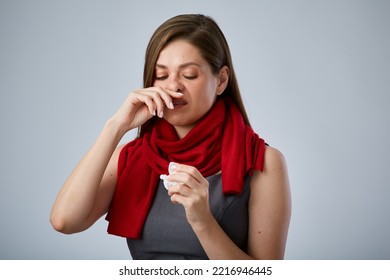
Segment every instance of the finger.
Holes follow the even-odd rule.
[[[145,92],[141,90],[137,90],[133,92],[133,93],[130,97],[130,101],[136,106],[142,106],[142,104],[146,105],[150,114],[154,116],[156,115],[156,106],[153,100],[149,95],[145,94]]]
[[[198,171],[198,169],[192,166],[183,164],[179,164],[174,162],[171,162],[169,165],[169,171],[171,175],[178,173],[183,173],[188,175],[198,182],[199,183],[200,183],[205,180],[204,179],[203,175]]]
[[[175,94],[175,92],[165,89],[160,88],[162,87],[156,87],[155,90],[159,93],[161,98],[163,101],[165,106],[169,109],[174,109],[174,106],[172,100],[173,96],[169,95],[171,94]]]
[[[160,89],[161,89],[167,93],[173,98],[181,98],[183,95],[184,94],[178,91],[174,91],[164,88],[166,89],[164,89],[160,87]]]
[[[170,90],[165,88],[157,87],[157,90],[160,92],[163,99],[167,108],[172,109],[174,109],[174,107],[172,99],[176,99],[181,98],[183,97],[183,93],[175,91]]]
[[[176,204],[180,204],[184,206],[188,200],[189,198],[176,193],[174,194],[170,197],[170,198],[172,202],[172,203]]]
[[[155,104],[156,111],[156,115],[161,118],[163,117],[163,113],[165,105],[160,92],[154,88],[147,88],[149,89],[145,89],[144,94],[148,96],[152,99]]]
[[[168,195],[171,196],[174,194],[179,194],[183,196],[188,197],[192,194],[192,190],[186,185],[178,183],[179,184],[172,184],[168,189]]]
[[[166,107],[170,109],[175,109],[172,100],[174,98],[179,98],[183,96],[183,94],[179,92],[175,92],[167,89],[163,89],[160,87],[153,87],[144,89],[138,90],[137,89],[136,93],[145,97],[141,100],[148,101],[148,103],[146,103],[150,109],[151,114],[155,116],[156,115],[161,118],[163,117],[164,109]]]
[[[180,173],[176,172],[167,176],[166,179],[169,182],[176,182],[176,184],[171,184],[180,186],[181,185],[185,185],[187,188],[194,189],[199,185],[199,182],[196,180],[190,175],[186,173]]]
[[[169,90],[170,89],[164,89],[160,87],[154,87],[152,88],[148,88],[147,90],[148,92],[155,102],[157,106],[157,115],[161,118],[163,117],[163,113],[165,106],[169,109],[174,109],[174,107],[172,99],[175,98],[180,98],[184,95],[182,93]]]

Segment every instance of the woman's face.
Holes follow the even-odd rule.
[[[221,72],[215,76],[212,72],[211,68],[207,61],[203,58],[197,48],[185,40],[176,40],[167,45],[161,52],[157,60],[155,71],[154,86],[184,93],[182,98],[173,100],[174,109],[165,108],[164,113],[164,118],[175,127],[180,138],[184,137],[209,110],[213,105],[218,94],[222,93],[226,86],[223,82],[223,72],[227,72],[226,67],[222,68]]]

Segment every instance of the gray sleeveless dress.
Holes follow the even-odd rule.
[[[184,207],[181,205],[172,204],[162,181],[160,181],[153,203],[145,223],[141,237],[136,240],[127,238],[127,242],[132,258],[136,260],[157,259],[172,259],[176,260],[183,259],[208,259],[201,245],[191,227],[187,222]],[[246,251],[247,247],[248,221],[248,203],[250,192],[250,177],[246,177],[243,192],[239,195],[223,195],[222,190],[221,174],[217,174],[206,178],[209,182],[209,197],[211,210],[218,223],[226,233],[242,250]]]

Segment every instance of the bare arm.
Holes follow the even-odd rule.
[[[107,212],[114,192],[117,180],[117,164],[120,151],[122,147],[117,147],[120,140],[126,132],[141,125],[154,116],[158,115],[171,105],[173,97],[181,97],[181,94],[155,87],[135,91],[130,94],[116,114],[107,121],[97,140],[66,180],[58,195],[52,208],[50,219],[52,226],[58,231],[65,233],[73,233],[82,231],[88,228],[98,219]]]
[[[116,165],[120,148],[116,149],[121,137],[116,131],[112,122],[107,122],[95,143],[72,172],[61,189],[53,206],[50,219],[53,226],[56,230],[65,233],[73,233],[83,231],[89,227],[107,211],[113,194],[116,183]]]
[[[279,151],[271,147],[266,148],[264,171],[262,173],[258,172],[254,172],[251,184],[251,195],[249,205],[249,219],[248,254],[257,259],[283,259],[284,256],[291,214],[291,196],[287,169],[284,157]]]

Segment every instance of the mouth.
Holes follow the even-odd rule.
[[[174,107],[187,105],[187,102],[185,100],[181,99],[174,99],[172,102],[174,106]]]

